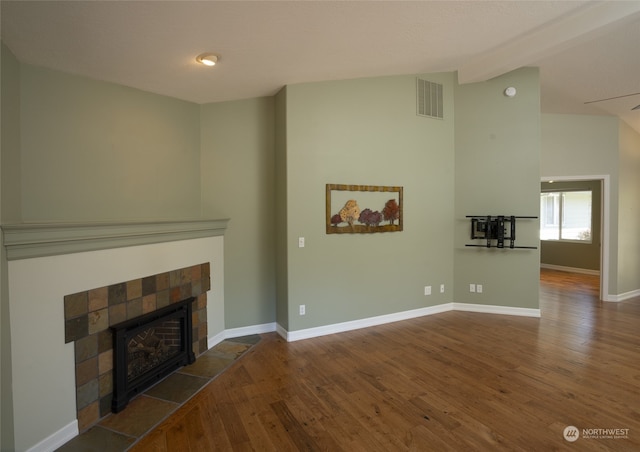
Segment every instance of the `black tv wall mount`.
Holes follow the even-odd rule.
[[[467,244],[464,246],[473,247],[523,249],[537,249],[537,247],[531,246],[515,246],[516,234],[516,219],[537,219],[537,216],[509,216],[503,215],[493,216],[489,215],[485,216],[468,216],[465,217],[471,219],[471,240],[484,240],[485,244]]]

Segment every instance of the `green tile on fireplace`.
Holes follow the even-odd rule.
[[[65,321],[65,344],[85,337],[88,335],[88,319],[86,315],[68,320]]]
[[[88,311],[88,304],[87,291],[78,293],[64,296],[64,313],[67,320],[86,314]]]
[[[126,435],[138,437],[141,436],[174,411],[179,405],[175,403],[156,399],[142,395],[129,402],[125,409],[118,413],[112,414],[108,416],[97,425],[120,432]]]
[[[151,277],[146,277],[142,279],[142,296],[145,296],[154,293],[156,293],[156,277],[154,276],[149,276]]]
[[[212,378],[217,375],[236,359],[232,357],[225,357],[213,356],[206,352],[198,357],[193,364],[184,367],[179,371],[182,373],[208,378]]]
[[[244,344],[249,344],[254,345],[261,341],[261,336],[258,334],[253,334],[255,335],[251,335],[233,338],[226,339],[226,341],[243,343]]]
[[[81,435],[77,436],[65,444],[61,447],[57,449],[57,452],[120,452],[125,450],[135,442],[136,438],[127,436],[101,427],[93,427]]]
[[[225,340],[216,345],[210,349],[207,353],[215,356],[224,357],[235,359],[243,354],[251,345],[242,343],[234,341]]]
[[[121,283],[115,284],[108,287],[108,305],[113,306],[122,303],[126,301],[126,283]]]
[[[194,395],[201,388],[210,381],[209,378],[201,377],[179,373],[179,372],[172,374],[145,392],[145,394],[153,397],[178,403],[182,403],[186,401]]]

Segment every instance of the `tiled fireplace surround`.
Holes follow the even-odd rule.
[[[229,219],[199,219],[117,222],[45,223],[0,224],[8,269],[9,313],[11,356],[9,371],[13,377],[12,404],[7,404],[7,419],[13,422],[13,449],[18,450],[54,450],[88,428],[108,410],[112,383],[106,369],[113,365],[109,325],[173,301],[195,295],[193,326],[197,328],[194,352],[198,355],[224,338],[224,235]]]
[[[100,419],[110,413],[113,390],[113,347],[110,326],[157,310],[190,297],[194,297],[192,318],[193,332],[192,350],[196,356],[207,350],[207,292],[210,288],[210,265],[208,262],[192,266],[64,296],[65,343],[74,342],[75,358],[76,399],[78,426],[80,433],[92,426]]]

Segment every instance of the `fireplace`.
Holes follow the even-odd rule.
[[[111,410],[116,413],[125,408],[130,399],[182,366],[193,363],[196,359],[192,349],[192,307],[195,297],[191,297],[162,309],[112,326],[114,358],[114,384]]]
[[[207,303],[207,293],[210,289],[210,263],[202,263],[140,278],[71,294],[64,297],[65,319],[65,342],[74,342],[75,354],[77,419],[80,432],[84,431],[112,412],[115,381],[115,354],[113,332],[111,327],[129,322],[134,324],[147,315],[155,315],[159,312],[167,312],[191,297],[196,299],[191,303],[192,315],[184,318],[191,318],[191,345],[186,346],[197,356],[208,350]]]
[[[13,403],[7,405],[7,420],[15,419],[16,428],[8,442],[20,450],[35,449],[52,450],[79,433],[89,430],[106,417],[127,417],[126,411],[133,409],[131,400],[124,411],[115,416],[111,412],[113,393],[113,340],[111,326],[149,313],[193,296],[197,299],[192,304],[192,350],[198,357],[224,333],[224,291],[221,283],[224,270],[224,234],[228,220],[194,219],[163,221],[108,221],[2,224],[3,250],[6,259],[2,287],[10,292],[6,307],[11,307],[10,323],[19,327],[6,331],[13,351],[8,373],[12,375]]]

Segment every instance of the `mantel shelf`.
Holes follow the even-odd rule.
[[[229,219],[192,219],[190,220],[178,220],[122,222],[34,223],[6,224],[1,226],[7,260],[15,260],[75,253],[125,247],[210,237],[224,235]]]

